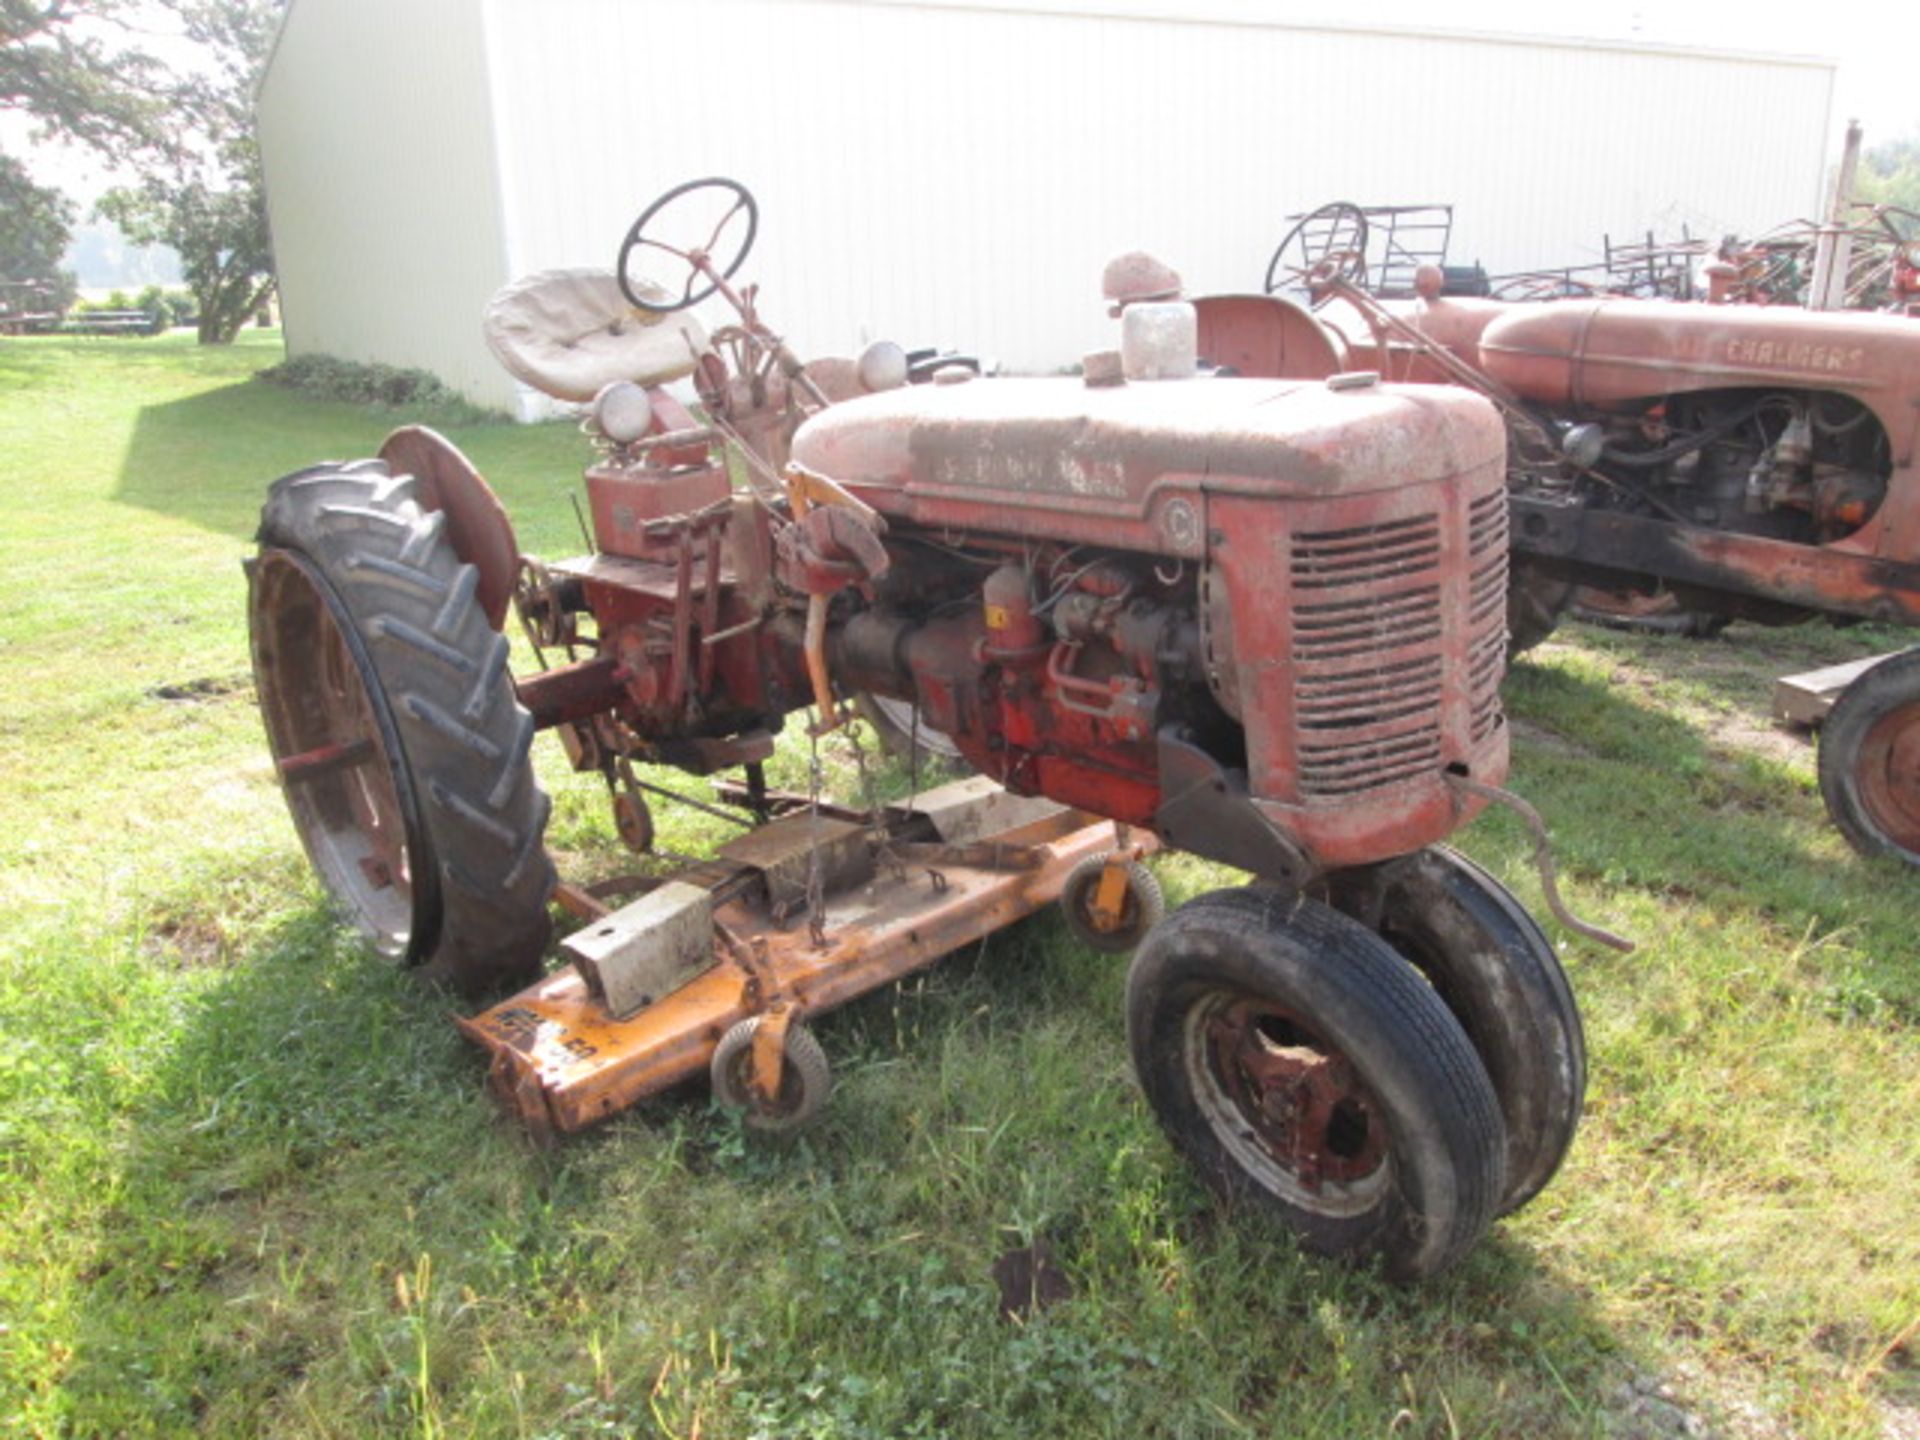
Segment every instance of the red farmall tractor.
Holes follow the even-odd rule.
[[[1613,595],[1626,613],[1656,601],[1704,621],[1744,618],[1777,625],[1820,615],[1920,624],[1920,326],[1900,315],[1590,297],[1519,303],[1443,295],[1440,271],[1428,267],[1412,300],[1381,301],[1356,283],[1359,259],[1349,250],[1318,257],[1302,303],[1282,295],[1213,297],[1196,302],[1204,357],[1244,375],[1310,377],[1364,367],[1394,381],[1455,383],[1483,394],[1501,410],[1511,435],[1508,476],[1513,551],[1511,625],[1516,650],[1546,637],[1579,586]],[[1920,865],[1920,652],[1907,651],[1866,670],[1839,698],[1821,730],[1820,784],[1831,818],[1855,849]]]
[[[250,574],[254,657],[267,731],[299,833],[339,905],[380,950],[470,993],[533,982],[463,1025],[492,1054],[496,1088],[536,1128],[571,1130],[701,1068],[752,1123],[780,1129],[818,1108],[828,1068],[805,1020],[1059,896],[1077,932],[1107,950],[1138,945],[1128,982],[1128,1036],[1143,1089],[1174,1143],[1221,1193],[1271,1206],[1316,1250],[1378,1256],[1399,1277],[1430,1274],[1547,1183],[1573,1136],[1585,1083],[1580,1021],[1551,944],[1499,882],[1439,844],[1500,792],[1509,743],[1500,705],[1508,541],[1505,434],[1494,406],[1460,387],[1387,385],[1366,374],[1305,382],[1194,377],[1193,311],[1179,302],[1128,311],[1121,353],[1090,357],[1084,378],[982,379],[950,365],[918,385],[897,346],[804,365],[759,317],[754,288],[734,288],[758,218],[745,190],[718,179],[678,187],[644,211],[622,244],[617,276],[565,271],[504,291],[488,321],[495,348],[524,379],[588,406],[590,552],[544,565],[521,555],[506,515],[472,465],[431,431],[399,430],[376,459],[304,469],[272,485]],[[530,745],[554,730],[577,768],[606,775],[622,835],[645,849],[662,766],[711,777],[747,833],[615,909],[609,888],[556,884]],[[940,734],[979,775],[885,808],[769,791],[762,765],[786,725],[812,744],[847,724],[855,696],[886,700],[906,731]],[[1251,884],[1202,895],[1166,918],[1140,855],[1160,844],[1250,871]],[[569,963],[542,976],[553,901],[583,921],[559,946]],[[504,626],[517,610],[541,668],[514,677]],[[738,318],[709,336],[687,312],[717,294]],[[663,387],[690,375],[705,413],[696,419]]]

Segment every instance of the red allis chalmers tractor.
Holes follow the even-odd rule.
[[[1323,256],[1310,279],[1313,311],[1279,296],[1223,296],[1198,301],[1202,355],[1241,374],[1305,377],[1367,367],[1394,381],[1460,383],[1489,397],[1508,419],[1513,594],[1510,621],[1516,651],[1546,637],[1579,585],[1631,599],[1668,596],[1692,614],[1791,624],[1816,614],[1920,624],[1920,326],[1891,315],[1590,298],[1521,303],[1441,296],[1440,274],[1429,267],[1414,301],[1380,302],[1352,284],[1350,257]],[[1841,695],[1822,730],[1819,779],[1830,816],[1854,848],[1920,865],[1920,653],[1910,651],[1869,669]]]
[[[1175,1144],[1218,1191],[1271,1206],[1316,1250],[1377,1255],[1400,1277],[1430,1274],[1547,1183],[1573,1135],[1585,1083],[1579,1018],[1550,944],[1494,879],[1438,843],[1478,812],[1505,775],[1506,438],[1494,407],[1461,388],[1385,386],[1369,375],[1310,381],[1138,377],[1193,372],[1190,309],[1149,306],[1146,355],[1092,357],[1086,378],[978,379],[951,371],[911,386],[898,348],[802,365],[731,283],[755,231],[753,201],[733,182],[704,180],[663,195],[627,234],[617,280],[573,272],[504,293],[491,320],[496,349],[554,393],[590,399],[592,552],[544,566],[521,557],[505,513],[470,464],[431,431],[400,430],[375,460],[312,467],[273,484],[250,571],[256,674],[269,737],[303,843],[342,908],[381,950],[470,992],[539,976],[553,898],[591,921],[561,946],[577,961],[469,1024],[523,1103],[567,1129],[642,1090],[608,1084],[596,1110],[571,1107],[567,1065],[711,1064],[716,1085],[770,1125],[804,1108],[826,1072],[802,1018],[939,953],[899,907],[966,901],[956,874],[1034,862],[1033,826],[987,846],[914,830],[926,813],[856,825],[812,793],[786,819],[760,768],[789,717],[815,737],[844,724],[850,696],[891,698],[895,713],[946,736],[995,796],[1037,796],[1124,836],[1056,888],[1087,934],[1126,946],[1157,912],[1124,835],[1134,833],[1252,872],[1254,884],[1203,895],[1147,930],[1131,966],[1127,1004],[1131,1050],[1148,1099]],[[635,767],[745,771],[731,795],[765,824],[635,905],[655,907],[636,944],[697,913],[690,979],[624,1007],[572,975],[624,921],[555,880],[529,748],[539,730],[558,731],[576,767],[606,774],[624,836],[644,847],[650,830]],[[901,885],[864,933],[823,890],[847,830]],[[548,668],[513,678],[503,624],[516,607]],[[684,311],[718,291],[740,321],[707,337]],[[690,371],[708,412],[697,422],[661,386]],[[903,966],[849,979],[882,942],[912,950]],[[691,240],[669,236],[685,208],[717,200]],[[671,290],[633,273],[648,258],[684,269]]]

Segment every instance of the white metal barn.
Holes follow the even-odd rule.
[[[1454,203],[1453,261],[1502,271],[1595,258],[1603,236],[1753,233],[1819,208],[1835,68],[1827,60],[1594,42],[1281,22],[1250,0],[466,0],[292,0],[259,93],[259,120],[289,349],[427,368],[477,401],[531,416],[544,407],[501,372],[479,337],[480,311],[499,285],[536,269],[611,264],[628,223],[653,196],[684,179],[721,173],[743,181],[761,202],[760,239],[741,276],[763,283],[763,311],[804,354],[851,353],[870,338],[967,347],[1020,370],[1052,370],[1113,342],[1098,290],[1102,263],[1120,250],[1145,247],[1176,265],[1193,291],[1257,289],[1286,216],[1335,198],[1367,204]]]

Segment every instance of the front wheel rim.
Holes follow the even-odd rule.
[[[1292,1011],[1266,998],[1230,990],[1213,990],[1190,1006],[1183,1025],[1182,1048],[1194,1100],[1213,1134],[1244,1172],[1278,1199],[1302,1210],[1333,1218],[1355,1216],[1376,1207],[1390,1182],[1392,1167],[1384,1111],[1348,1057]]]

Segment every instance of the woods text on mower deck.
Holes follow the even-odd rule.
[[[1380,1257],[1400,1277],[1431,1274],[1548,1182],[1574,1134],[1585,1084],[1580,1020],[1551,944],[1499,882],[1438,843],[1474,815],[1505,776],[1506,435],[1494,406],[1460,387],[1193,377],[1193,310],[1178,301],[1127,309],[1121,354],[1090,357],[1085,378],[982,379],[949,365],[916,384],[898,346],[804,364],[759,316],[755,287],[735,285],[759,218],[744,188],[716,179],[678,187],[647,208],[625,238],[616,273],[558,271],[508,287],[489,311],[488,338],[516,376],[589,408],[591,553],[545,564],[520,555],[509,520],[471,464],[431,431],[399,430],[375,460],[312,467],[273,484],[252,569],[254,659],[268,732],[302,840],[341,906],[379,948],[471,992],[538,975],[554,897],[590,922],[561,945],[573,963],[467,1023],[495,1057],[495,1080],[530,1121],[569,1129],[703,1065],[753,1122],[779,1127],[818,1108],[827,1070],[803,1020],[1060,895],[1076,933],[1107,949],[1138,945],[1127,983],[1128,1039],[1145,1094],[1173,1142],[1220,1193],[1272,1207],[1312,1249]],[[548,806],[527,758],[536,731],[557,731],[576,767],[606,776],[622,836],[647,849],[658,767],[743,776],[718,787],[758,828],[621,909],[556,879],[541,840]],[[912,739],[935,732],[983,777],[920,805],[861,811],[768,792],[761,764],[796,711],[816,744],[872,701]],[[1138,855],[1155,841],[1251,871],[1252,884],[1202,895],[1166,918]],[[543,668],[513,680],[502,625],[516,609]],[[735,317],[709,336],[688,311],[711,294]],[[663,386],[689,375],[706,412],[696,419]]]
[[[1739,617],[1776,625],[1822,615],[1920,625],[1920,325],[1904,315],[1590,297],[1519,303],[1444,295],[1441,273],[1428,266],[1413,300],[1382,301],[1355,284],[1350,252],[1321,255],[1305,284],[1306,305],[1282,295],[1209,297],[1198,302],[1202,354],[1243,374],[1304,378],[1365,366],[1393,380],[1456,383],[1489,397],[1505,415],[1512,439],[1508,463],[1513,548],[1511,626],[1516,651],[1546,638],[1575,594],[1601,593],[1615,613],[1644,614],[1650,605],[1699,630]],[[1855,849],[1920,865],[1920,652],[1908,651],[1867,670],[1841,695],[1822,729],[1820,785],[1831,818]]]

